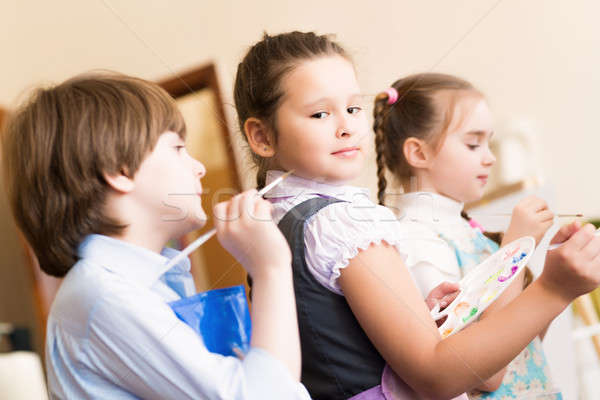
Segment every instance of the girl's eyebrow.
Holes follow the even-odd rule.
[[[349,97],[349,102],[351,103],[357,101],[361,101],[366,96],[360,93],[355,93]]]
[[[473,130],[475,131],[470,131],[465,133],[465,136],[475,136],[479,138],[485,138],[487,135],[488,140],[492,138],[494,134],[494,131],[489,131],[477,130]]]
[[[328,102],[329,100],[329,98],[327,97],[323,97],[309,103],[307,103],[303,106],[306,108],[309,108],[317,105],[321,105]]]
[[[322,105],[332,101],[333,100],[329,97],[322,97],[318,99],[309,103],[305,104],[304,107],[307,108],[313,107],[318,105]],[[357,102],[355,101],[359,101],[365,96],[359,93],[356,93],[349,96],[348,101],[350,103]]]

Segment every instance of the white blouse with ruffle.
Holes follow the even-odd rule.
[[[309,269],[317,281],[333,292],[342,295],[342,291],[337,281],[343,268],[358,254],[359,250],[365,250],[372,244],[386,243],[396,248],[402,257],[406,260],[406,254],[402,249],[402,243],[406,238],[401,232],[397,218],[388,208],[375,204],[370,200],[368,189],[351,186],[321,183],[292,175],[268,192],[265,196],[274,206],[273,218],[277,224],[288,211],[306,200],[317,197],[335,198],[343,201],[329,205],[307,220],[304,231],[305,257]],[[268,171],[266,182],[268,184],[282,175],[283,171]]]

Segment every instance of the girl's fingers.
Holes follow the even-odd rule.
[[[554,219],[554,214],[552,211],[548,210],[543,210],[545,211],[541,211],[538,216],[540,221],[542,222],[553,221]]]
[[[586,224],[586,225],[573,234],[568,240],[565,244],[565,246],[568,246],[571,250],[579,252],[594,238],[595,227],[591,224]]]
[[[562,243],[566,241],[582,227],[577,221],[571,223],[566,225],[563,225],[551,240],[550,244],[555,244]]]
[[[589,260],[593,260],[595,258],[599,255],[600,255],[600,238],[593,236],[592,235],[592,239],[583,247],[581,251],[584,257]]]
[[[533,211],[534,212],[538,212],[543,211],[548,209],[548,207],[547,202],[540,198],[534,197],[529,205],[529,209]]]
[[[457,292],[452,293],[445,296],[441,299],[440,304],[441,306],[445,307],[457,298],[459,294],[458,290]]]

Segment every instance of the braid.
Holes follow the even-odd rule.
[[[373,115],[374,115],[374,123],[373,128],[375,135],[375,144],[377,168],[378,188],[377,197],[380,205],[384,205],[385,201],[385,192],[387,185],[387,181],[385,175],[385,147],[386,149],[385,141],[385,137],[383,129],[384,117],[384,111],[386,107],[387,94],[383,93],[376,97]]]

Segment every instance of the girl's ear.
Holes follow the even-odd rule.
[[[422,140],[414,137],[409,137],[411,138],[406,139],[403,146],[403,150],[404,156],[410,166],[414,168],[418,168],[425,169],[429,167],[430,162],[432,158],[429,151],[429,148],[426,143]]]
[[[122,169],[119,173],[112,174],[102,173],[105,180],[111,188],[120,193],[125,194],[130,192],[134,189],[135,185],[132,177],[130,177],[126,170]]]
[[[275,149],[273,145],[273,141],[268,128],[261,120],[251,117],[244,122],[244,133],[251,148],[254,153],[264,158],[272,157],[275,153]]]

